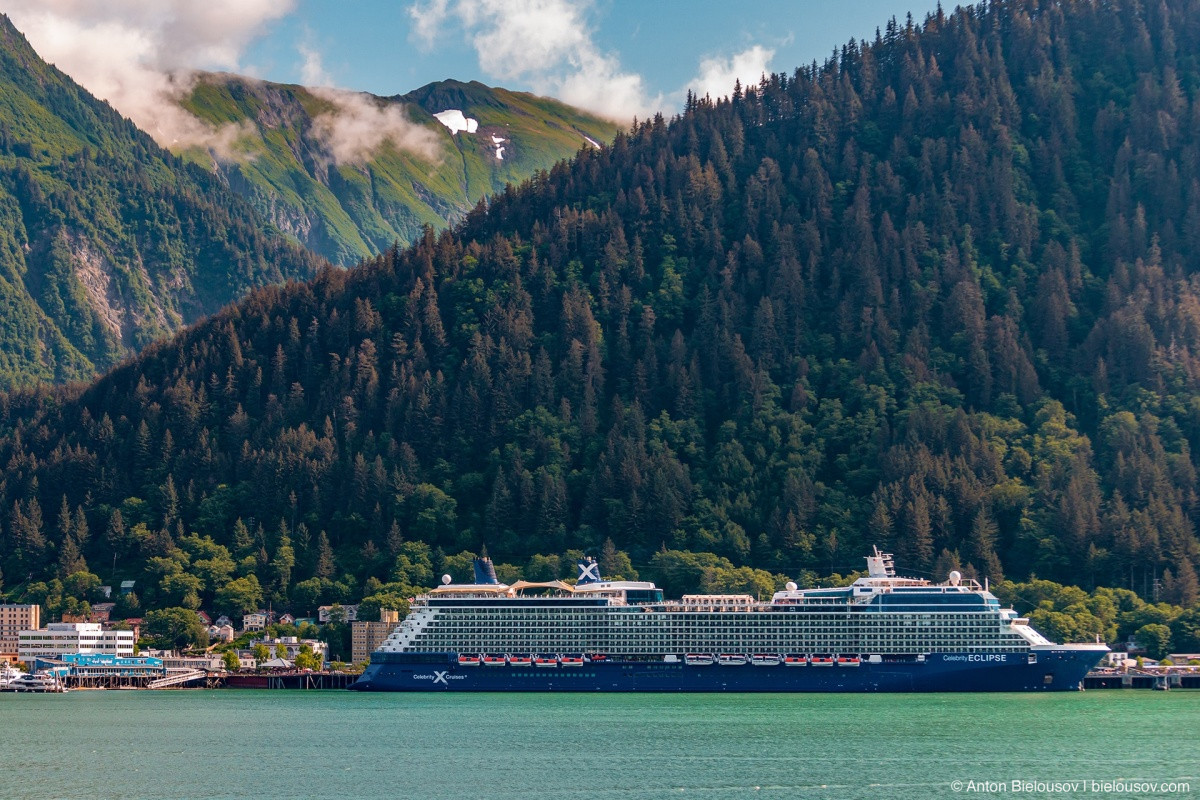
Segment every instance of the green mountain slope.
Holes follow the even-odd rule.
[[[235,607],[248,597],[307,610],[315,602],[428,585],[438,569],[460,575],[460,551],[482,549],[539,577],[559,571],[569,550],[608,552],[607,573],[628,553],[633,567],[669,586],[765,592],[780,580],[855,570],[872,544],[894,551],[903,573],[1023,578],[1124,587],[1123,613],[1138,595],[1186,606],[1197,603],[1197,476],[1200,424],[1200,0],[1155,4],[1013,0],[931,17],[922,27],[890,23],[875,40],[720,102],[695,101],[679,119],[649,121],[472,211],[460,226],[307,284],[264,289],[88,386],[8,396],[0,406],[2,569],[10,584],[43,579],[42,595],[88,564],[106,580],[138,579],[145,604]],[[1114,619],[1117,601],[1099,597],[1086,615]]]
[[[199,170],[188,167],[35,54],[6,17],[0,16],[0,386],[86,378],[112,365],[145,344],[221,307],[255,286],[314,274],[319,260],[278,238],[252,209]]]
[[[348,113],[335,102],[340,93],[250,80],[228,75],[204,75],[184,103],[185,108],[213,126],[241,125],[234,158],[217,158],[198,148],[182,151],[183,156],[214,171],[296,241],[338,263],[348,265],[377,254],[396,243],[411,243],[426,224],[439,228],[457,220],[485,196],[526,179],[593,142],[610,142],[616,132],[615,125],[553,100],[472,83],[444,81],[393,98],[353,95],[354,103],[385,113],[393,111],[427,132],[428,152],[397,146],[389,141],[356,159],[337,159],[323,130],[322,120]],[[455,109],[477,122],[477,130],[453,132],[432,115]]]

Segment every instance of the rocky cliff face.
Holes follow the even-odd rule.
[[[150,342],[230,303],[251,287],[315,274],[322,261],[285,240],[264,217],[211,175],[182,162],[38,56],[5,17],[0,17],[0,388],[46,380],[63,381],[85,378],[110,366]]]

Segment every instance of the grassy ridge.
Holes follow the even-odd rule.
[[[435,159],[384,143],[363,163],[336,163],[313,126],[317,117],[337,111],[328,99],[305,87],[248,80],[228,75],[206,75],[183,103],[187,110],[215,126],[242,124],[235,159],[217,158],[197,146],[181,152],[182,157],[216,172],[296,241],[338,263],[349,264],[382,251],[395,242],[410,243],[425,224],[440,228],[458,219],[483,198],[575,154],[590,139],[600,142],[611,140],[617,131],[615,125],[548,98],[453,81],[435,83],[405,95],[373,99],[376,103],[401,105],[409,120],[430,130],[439,142]],[[481,123],[477,133],[453,135],[432,115],[455,107]],[[496,158],[492,135],[506,139],[503,159]]]

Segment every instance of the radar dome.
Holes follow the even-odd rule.
[[[958,586],[961,582],[962,576],[960,572],[956,570],[954,570],[949,573],[949,583],[954,586]]]
[[[442,584],[446,585],[450,584],[452,579],[449,574],[444,574],[442,577]]]
[[[795,582],[790,581],[785,584],[785,589],[790,592],[792,591],[796,591],[798,587]]]

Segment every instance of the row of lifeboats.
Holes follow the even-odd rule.
[[[684,663],[689,666],[743,666],[749,664],[754,666],[817,667],[859,667],[863,660],[857,655],[744,654],[736,653],[709,654],[691,653],[684,656]],[[458,665],[465,667],[496,667],[569,668],[582,667],[586,663],[605,662],[608,656],[600,654],[576,655],[549,655],[527,654],[483,655],[464,654],[458,656]]]
[[[458,655],[458,665],[466,667],[482,666],[489,667],[501,667],[505,666],[516,667],[553,668],[572,668],[581,667],[587,662],[597,662],[606,660],[606,656],[597,654],[587,656],[579,655],[529,655],[525,654],[497,655],[465,655]]]
[[[686,654],[684,660],[688,666],[742,666],[748,664],[755,666],[816,667],[859,667],[863,661],[859,655],[846,655],[754,654],[750,655],[731,653],[721,654]]]

